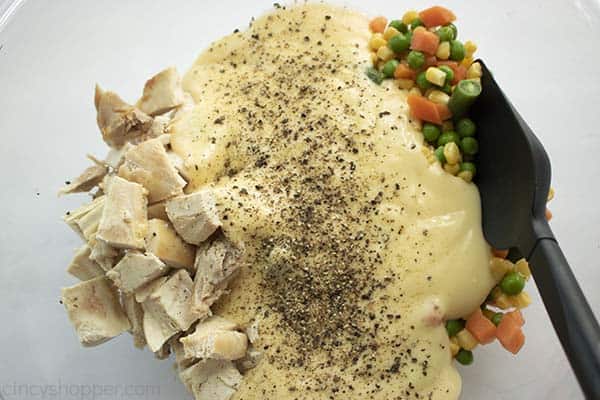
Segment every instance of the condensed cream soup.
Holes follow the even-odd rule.
[[[177,115],[172,126],[172,148],[184,159],[189,193],[203,187],[214,187],[225,236],[245,249],[241,272],[212,311],[258,331],[253,347],[263,355],[255,368],[249,370],[233,399],[457,399],[462,383],[453,363],[442,319],[466,316],[480,305],[495,284],[488,267],[490,252],[482,234],[479,196],[476,186],[444,172],[438,163],[430,164],[422,153],[423,137],[409,117],[405,91],[396,88],[390,80],[377,87],[363,73],[370,64],[368,19],[363,14],[322,4],[307,4],[279,9],[253,22],[248,31],[235,33],[216,42],[203,52],[184,78],[184,88],[193,95],[196,106]]]

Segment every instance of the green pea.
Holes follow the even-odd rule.
[[[425,57],[423,53],[419,51],[412,50],[408,55],[407,60],[408,64],[411,69],[417,70],[419,69],[424,65],[425,61]]]
[[[424,25],[423,21],[419,18],[415,18],[411,23],[411,29],[413,30],[418,27],[420,26],[424,26]]]
[[[417,75],[416,82],[417,86],[422,90],[425,91],[432,87],[432,83],[427,80],[425,72],[422,72]]]
[[[449,24],[445,26],[451,30],[452,34],[452,36],[451,40],[453,40],[457,39],[458,35],[458,31],[456,26],[452,23]]]
[[[459,145],[460,139],[459,135],[455,132],[453,131],[448,131],[441,134],[437,142],[438,147],[439,146],[443,146],[448,143],[453,142],[454,142]]]
[[[367,67],[366,73],[367,77],[375,83],[377,84],[381,84],[384,79],[384,76],[382,72],[373,67],[369,67],[368,69]]]
[[[494,325],[498,326],[500,323],[503,317],[503,314],[501,313],[496,313],[492,316],[491,320]]]
[[[449,26],[444,26],[439,28],[436,32],[441,42],[446,41],[450,41],[455,39],[454,32]]]
[[[504,277],[500,283],[500,287],[502,291],[508,295],[516,295],[520,293],[523,289],[525,285],[525,279],[520,273],[516,272],[508,272]]]
[[[469,365],[473,363],[473,353],[470,351],[461,348],[455,357],[458,362],[463,365]]]
[[[456,40],[451,41],[450,55],[450,59],[459,62],[463,60],[465,56],[465,50],[463,45],[460,41]]]
[[[463,329],[464,329],[465,325],[464,321],[460,319],[456,319],[458,320],[450,320],[446,321],[446,329],[449,337],[453,337],[454,336]]]
[[[412,31],[409,30],[405,35],[408,41],[410,42],[412,41],[412,37],[413,35]]]
[[[441,164],[444,164],[446,161],[443,150],[444,150],[444,146],[439,146],[434,152],[434,154],[438,160]]]
[[[394,76],[394,72],[399,64],[398,60],[393,59],[388,61],[384,64],[382,71],[385,77],[389,78],[393,78]]]
[[[476,131],[476,126],[474,122],[470,119],[468,118],[462,118],[457,122],[456,126],[456,130],[461,137],[474,136]]]
[[[444,85],[441,89],[441,90],[449,95],[453,94],[452,93],[452,86],[450,82],[446,81]]]
[[[392,37],[388,40],[388,47],[396,53],[401,53],[409,49],[410,45],[410,42],[404,34],[401,33]]]
[[[439,67],[437,68],[441,70],[446,73],[446,82],[452,82],[454,79],[454,72],[449,66],[445,65],[437,66]]]
[[[432,143],[436,141],[439,137],[441,133],[439,127],[433,124],[429,123],[425,123],[422,130],[423,134],[424,137],[427,142]]]
[[[475,177],[476,171],[476,167],[474,163],[470,162],[462,162],[460,165],[460,171],[470,171]]]
[[[406,33],[408,30],[408,26],[405,24],[400,20],[392,20],[389,24],[389,26],[394,28],[400,32],[402,33]]]
[[[468,155],[475,155],[478,151],[478,142],[475,138],[466,136],[462,138],[459,143],[460,147],[463,152],[464,153]]]

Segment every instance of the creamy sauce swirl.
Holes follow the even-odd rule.
[[[389,82],[377,87],[363,73],[369,63],[367,18],[359,13],[322,4],[308,4],[277,10],[253,22],[248,31],[235,33],[218,41],[202,54],[184,78],[184,88],[193,95],[198,105],[174,118],[172,147],[185,161],[190,191],[212,186],[216,191],[225,235],[246,249],[242,271],[213,311],[249,327],[253,322],[260,328],[255,348],[264,354],[257,366],[247,373],[234,399],[457,399],[460,393],[460,378],[454,367],[442,318],[455,318],[470,313],[486,298],[494,283],[488,267],[489,249],[482,235],[478,188],[444,172],[439,165],[430,165],[422,153],[423,138],[409,118],[405,93]]]

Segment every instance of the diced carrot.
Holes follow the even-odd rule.
[[[442,121],[449,120],[452,116],[452,114],[450,110],[446,104],[438,103],[436,103],[436,107],[438,108],[438,112]]]
[[[432,66],[436,66],[437,64],[437,60],[436,56],[427,56],[425,60],[425,64],[424,65],[426,68]]]
[[[503,319],[506,318],[512,319],[515,323],[521,327],[525,324],[525,321],[522,314],[520,310],[516,310],[511,312],[504,314]]]
[[[372,19],[369,24],[369,27],[373,33],[382,33],[384,32],[387,25],[387,20],[384,16],[379,16]]]
[[[547,208],[546,207],[545,214],[546,220],[549,221],[552,219],[553,215],[551,211]]]
[[[439,44],[439,37],[434,33],[427,30],[423,28],[424,29],[414,29],[411,41],[411,49],[421,51],[429,55],[435,55]]]
[[[492,253],[494,257],[497,257],[505,259],[508,255],[509,251],[508,249],[503,250],[492,248]]]
[[[438,61],[437,65],[439,66],[441,65],[445,65],[449,67],[453,70],[454,74],[454,79],[452,83],[452,84],[456,84],[460,81],[466,78],[467,69],[462,65],[458,64],[457,62],[451,61]]]
[[[419,14],[420,18],[424,24],[427,28],[446,25],[457,19],[456,18],[455,14],[450,10],[440,6],[435,6],[422,11]]]
[[[494,341],[496,336],[496,326],[487,318],[483,315],[482,310],[478,308],[467,320],[466,325],[466,329],[476,338],[478,342],[482,344],[486,344],[490,343]]]
[[[410,68],[407,64],[401,63],[397,66],[397,67],[394,72],[394,77],[397,79],[410,79],[414,80],[416,76],[416,72]]]
[[[441,118],[439,109],[436,104],[422,96],[414,94],[409,94],[407,100],[412,116],[428,122],[431,122],[437,124],[443,124],[443,119]]]
[[[506,318],[506,314],[502,319],[496,330],[496,336],[504,348],[514,354],[517,354],[525,342],[525,337],[520,325],[515,318]]]

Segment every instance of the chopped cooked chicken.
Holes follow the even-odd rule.
[[[138,303],[142,303],[147,300],[150,295],[167,281],[169,277],[167,276],[162,276],[147,284],[141,287],[135,291],[135,298]]]
[[[183,344],[180,341],[180,336],[176,336],[172,337],[169,341],[172,350],[175,355],[177,370],[181,371],[187,368],[199,360],[195,358],[189,358],[185,356]]]
[[[177,234],[169,222],[158,219],[151,219],[148,223],[148,232],[146,240],[146,247],[147,251],[151,252],[168,265],[177,268],[186,268],[192,270],[194,265],[194,247],[184,242]]]
[[[169,268],[161,260],[151,253],[144,254],[136,251],[128,251],[125,255],[114,268],[106,273],[106,276],[109,277],[118,288],[127,293],[132,292],[144,285],[165,274]]]
[[[166,213],[166,201],[162,201],[148,206],[148,218],[151,219],[160,219],[165,221],[169,221],[168,216]]]
[[[59,195],[84,192],[89,191],[100,183],[104,177],[108,172],[108,168],[104,165],[96,163],[95,164],[87,168],[76,178],[68,183],[59,191]]]
[[[169,132],[168,127],[170,123],[171,119],[169,116],[165,115],[155,116],[148,134],[148,139],[153,138],[164,136],[168,137],[170,143],[170,136]],[[168,142],[164,145],[169,144]]]
[[[102,240],[98,240],[94,238],[90,240],[89,245],[91,250],[90,255],[90,259],[96,262],[104,271],[108,271],[112,269],[116,265],[121,254],[119,250],[109,245]]]
[[[216,207],[214,195],[210,190],[202,190],[191,194],[179,196],[167,201],[166,210],[168,216],[176,230],[183,238],[186,242],[197,245],[203,242],[219,228],[221,224]]]
[[[125,154],[131,149],[136,146],[128,142],[118,149],[111,148],[108,153],[104,161],[106,164],[114,170],[117,170],[121,166],[125,159]]]
[[[143,329],[143,310],[141,305],[135,300],[135,296],[130,293],[122,293],[122,302],[125,313],[130,321],[131,327],[130,332],[133,336],[134,346],[141,349],[145,346],[146,342]]]
[[[160,360],[162,360],[166,359],[170,356],[171,352],[171,350],[170,341],[165,342],[158,351],[154,352],[155,357]]]
[[[242,379],[242,376],[231,361],[217,360],[209,360],[202,360],[180,372],[180,378],[184,384],[197,400],[228,400],[234,395]]]
[[[127,142],[135,141],[145,134],[151,127],[153,120],[149,115],[123,101],[118,95],[112,92],[103,90],[97,85],[94,99],[97,112],[97,123],[102,133],[104,141],[111,147],[119,148]]]
[[[67,272],[82,281],[90,280],[96,277],[104,275],[104,270],[94,261],[90,259],[91,248],[86,244],[78,248],[72,260],[67,269]]]
[[[144,320],[144,331],[146,335],[146,339],[151,350],[155,352],[174,334],[178,332],[187,330],[198,318],[196,314],[191,311],[191,292],[193,283],[187,271],[183,270],[179,270],[174,274],[162,285],[151,293],[142,305],[145,313]]]
[[[130,324],[120,304],[117,291],[106,277],[98,277],[61,290],[62,301],[68,313],[69,319],[76,329],[80,342],[85,346],[94,346],[102,343],[130,329]]]
[[[134,249],[144,249],[145,245],[144,239],[146,235],[148,227],[147,216],[147,202],[146,197],[147,191],[139,184],[115,176],[110,179],[108,188],[107,199],[103,211],[96,238],[103,241],[112,246],[117,248]]]
[[[184,349],[184,356],[187,358],[194,358],[228,360],[236,360],[244,357],[248,346],[248,340],[245,334],[234,330],[237,326],[232,322],[218,316],[214,316],[200,322],[193,333],[180,339]]]
[[[198,249],[196,253],[195,265],[196,273],[194,282],[193,303],[193,310],[200,314],[208,313],[210,307],[225,291],[229,283],[239,268],[238,262],[240,255],[240,251],[233,246],[228,240],[223,237],[218,237],[212,241],[203,243]]]
[[[165,113],[181,105],[184,101],[184,93],[181,86],[181,80],[176,68],[170,67],[160,72],[147,81],[144,87],[143,94],[140,100],[136,104],[141,110],[150,115],[156,115]]]
[[[91,201],[93,202],[84,205],[74,211],[68,212],[64,219],[67,224],[87,242],[95,236],[103,212],[106,196],[101,196]]]
[[[149,192],[148,199],[150,204],[182,194],[185,186],[186,182],[178,173],[170,161],[164,146],[160,138],[155,138],[141,143],[128,151],[125,155],[125,160],[118,170],[118,175],[130,181],[136,182],[144,186]]]

